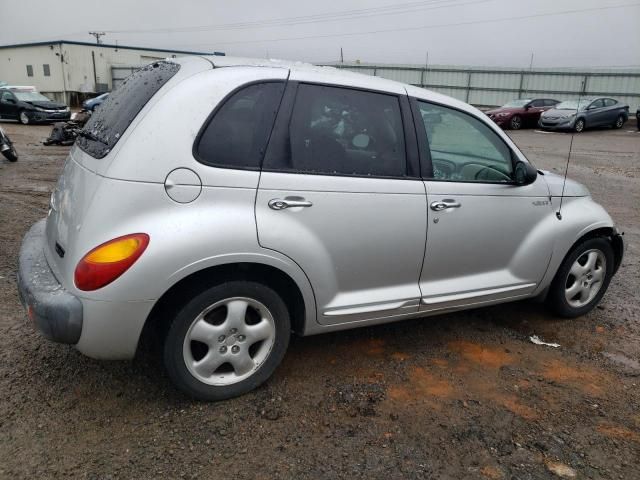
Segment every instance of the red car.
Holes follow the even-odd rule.
[[[538,125],[538,121],[542,112],[551,109],[560,102],[554,99],[516,99],[496,109],[490,110],[485,112],[487,116],[502,128],[507,128],[515,130],[528,126],[534,127]]]

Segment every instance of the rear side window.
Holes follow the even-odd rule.
[[[406,177],[407,171],[404,132],[399,102],[397,96],[346,88],[304,84],[299,84],[288,129],[287,150],[284,154],[285,158],[279,158],[277,165],[264,164],[266,168],[316,174],[397,177]]]
[[[605,99],[604,100],[604,105],[607,107],[613,106],[618,102],[612,99],[607,99],[609,98]]]
[[[545,105],[548,106],[554,106],[558,104],[559,102],[555,100],[552,100],[548,99],[546,100],[545,101]]]
[[[285,82],[266,82],[249,85],[233,93],[215,112],[199,135],[194,152],[196,159],[203,164],[226,168],[259,169],[285,86]]]
[[[164,85],[177,73],[180,67],[178,64],[170,62],[157,62],[146,66],[134,72],[115,90],[111,94],[93,114],[83,130],[88,132],[87,136],[79,136],[76,142],[83,151],[96,158],[103,158],[109,153],[138,114],[147,103],[158,91]]]

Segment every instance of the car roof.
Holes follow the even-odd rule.
[[[328,66],[319,66],[304,62],[275,59],[260,59],[240,57],[220,56],[208,56],[204,57],[213,64],[214,68],[231,67],[254,67],[285,68],[291,71],[292,76],[300,78],[309,79],[313,78],[319,81],[325,80],[346,85],[379,90],[388,90],[392,92],[396,91],[400,88],[404,89],[405,84],[391,80],[357,73],[344,69]]]
[[[292,80],[331,84],[349,87],[366,89],[397,94],[406,94],[418,98],[455,107],[459,109],[481,114],[481,112],[466,103],[451,97],[419,87],[376,76],[367,75],[331,66],[319,66],[304,62],[273,59],[262,59],[226,56],[202,56],[216,68],[231,67],[260,67],[289,69]],[[180,63],[187,62],[188,57],[181,57],[170,60]]]

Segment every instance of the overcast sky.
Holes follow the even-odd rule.
[[[162,1],[158,0],[69,0],[54,2],[50,0],[4,0],[0,23],[0,44],[67,39],[93,42],[87,31],[107,31],[103,43],[203,51],[225,51],[228,55],[280,58],[319,62],[337,61],[343,46],[345,61],[396,63],[424,63],[427,50],[430,64],[506,66],[527,67],[534,52],[534,67],[577,66],[640,66],[640,0],[397,0],[325,0],[312,2],[296,0],[237,0],[233,1],[199,0]]]

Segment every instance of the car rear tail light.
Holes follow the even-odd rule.
[[[116,238],[104,243],[93,249],[82,258],[75,269],[75,283],[77,288],[84,291],[92,291],[104,287],[115,280],[131,267],[147,248],[149,241],[149,235],[142,233],[137,233]]]

